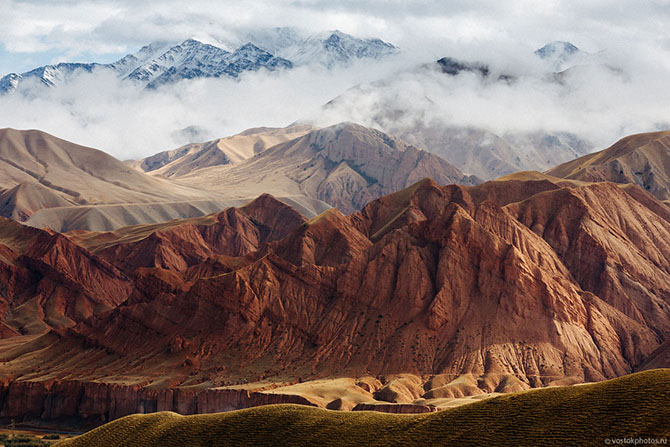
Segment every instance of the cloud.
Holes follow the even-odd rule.
[[[189,1],[71,0],[56,2],[32,0],[0,0],[0,48],[0,68],[20,57],[48,55],[47,63],[62,60],[109,60],[109,55],[133,51],[156,39],[177,41],[193,36],[208,36],[221,41],[236,40],[250,31],[277,26],[293,26],[312,32],[337,29],[359,36],[376,36],[399,45],[404,51],[400,58],[381,64],[363,64],[331,71],[305,67],[282,73],[248,73],[239,82],[228,79],[207,79],[181,83],[155,91],[142,90],[105,73],[86,75],[57,89],[41,89],[39,95],[11,95],[0,98],[0,126],[41,129],[70,140],[103,149],[122,159],[144,156],[185,143],[187,134],[202,139],[225,136],[253,126],[283,126],[297,120],[317,117],[323,122],[346,119],[388,128],[402,124],[382,121],[384,108],[404,108],[399,117],[485,127],[500,133],[510,130],[552,129],[582,133],[600,145],[624,134],[663,126],[670,118],[667,83],[670,67],[670,2],[666,0],[639,2],[634,0],[581,2],[568,0],[498,2],[490,0],[423,1],[283,0],[251,0],[243,2],[194,0]],[[571,41],[583,49],[594,53],[604,50],[608,64],[625,69],[626,77],[598,68],[576,70],[566,87],[538,80],[538,68],[532,52],[546,42],[558,39]],[[485,84],[469,76],[451,79],[434,72],[411,70],[416,64],[432,62],[444,56],[489,62],[500,71],[528,74],[513,84]],[[357,95],[347,95],[343,106],[322,116],[320,106],[358,84],[365,85],[379,79],[391,79],[386,84],[364,87]]]
[[[314,32],[338,28],[345,32],[387,39],[413,51],[441,52],[450,45],[466,42],[491,42],[508,41],[536,47],[548,41],[559,39],[571,40],[588,50],[593,51],[620,44],[635,46],[639,43],[661,47],[670,39],[667,24],[670,17],[670,2],[662,0],[640,2],[635,0],[606,1],[549,0],[542,2],[523,0],[504,2],[489,0],[416,1],[382,0],[355,1],[351,0],[248,0],[244,2],[199,0],[150,0],[139,2],[132,0],[72,0],[55,2],[44,0],[0,0],[0,21],[3,25],[0,44],[9,51],[45,51],[59,49],[65,54],[76,56],[77,51],[104,54],[122,50],[131,51],[153,40],[178,40],[205,33],[215,36],[230,36],[244,30],[278,26],[295,26]]]
[[[281,72],[252,72],[244,74],[239,81],[228,78],[188,80],[162,87],[157,90],[146,90],[127,81],[122,81],[106,70],[76,76],[56,88],[45,88],[33,83],[24,83],[19,91],[0,97],[0,121],[2,127],[37,128],[74,142],[102,149],[121,159],[136,158],[173,148],[194,140],[203,141],[233,134],[250,127],[263,126],[283,127],[297,120],[314,116],[321,105],[359,82],[370,82],[395,72],[405,64],[404,60],[390,59],[385,62],[371,65],[362,63],[330,70],[320,67],[303,67]]]
[[[494,74],[485,80],[473,73],[463,73],[455,77],[444,74],[434,66],[426,66],[398,74],[383,81],[354,88],[342,95],[317,116],[315,122],[320,125],[327,125],[346,120],[354,121],[390,132],[405,134],[423,126],[434,126],[484,129],[501,136],[507,133],[568,132],[590,141],[598,148],[603,148],[625,135],[670,128],[670,91],[667,87],[670,71],[664,66],[648,62],[644,54],[626,60],[601,54],[592,56],[592,63],[572,68],[562,76],[560,81],[542,70],[541,62],[531,54],[510,60],[498,57],[483,58],[491,67]],[[512,82],[494,81],[500,73],[513,75],[517,79]]]

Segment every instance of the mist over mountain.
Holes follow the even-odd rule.
[[[10,93],[0,96],[0,120],[12,128],[37,128],[92,147],[98,147],[122,159],[138,159],[185,145],[210,141],[260,126],[283,127],[299,121],[326,127],[346,120],[397,135],[418,147],[440,154],[466,173],[486,179],[524,169],[544,170],[613,143],[616,139],[634,133],[666,129],[670,95],[664,85],[670,69],[643,52],[637,54],[567,39],[536,44],[490,39],[478,43],[456,42],[437,44],[430,39],[421,52],[407,39],[392,43],[372,36],[359,37],[339,31],[324,32],[304,31],[299,28],[249,26],[240,31],[216,34],[204,31],[180,42],[158,41],[111,63],[53,64],[23,73],[11,73],[0,79],[0,87]]]

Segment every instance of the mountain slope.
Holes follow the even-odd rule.
[[[53,202],[61,205],[68,204],[75,205],[134,202],[152,202],[192,198],[199,194],[197,190],[138,173],[104,152],[74,144],[37,130],[22,131],[11,129],[0,129],[0,187],[5,188],[4,196],[14,201],[14,210],[5,210],[6,215],[30,215],[38,209]],[[44,199],[34,203],[23,203],[22,197],[31,193]]]
[[[291,384],[301,379],[348,378],[358,384],[365,375],[372,406],[390,411],[430,411],[428,405],[447,405],[456,397],[603,380],[651,366],[666,366],[664,350],[670,335],[670,209],[641,189],[559,179],[538,173],[525,173],[476,186],[440,186],[428,179],[370,203],[348,217],[333,209],[307,221],[284,204],[265,195],[246,207],[199,219],[123,229],[108,233],[74,233],[71,239],[132,278],[131,296],[107,312],[91,316],[66,332],[52,332],[29,342],[11,338],[0,347],[1,375],[21,378],[6,384],[8,396],[30,394],[31,408],[9,399],[0,414],[20,418],[43,413],[47,400],[69,392],[89,394],[99,388],[91,402],[49,407],[49,417],[118,417],[147,408],[192,412],[244,407],[268,401],[268,383]],[[363,401],[350,383],[330,392],[332,402],[303,391],[277,390],[273,403],[302,398],[314,405],[350,408]],[[44,381],[53,377],[68,377],[45,389]],[[125,406],[111,409],[122,394]],[[82,354],[68,359],[67,351]]]
[[[455,183],[475,184],[477,179],[465,175],[443,159],[408,145],[402,141],[378,131],[349,123],[342,124],[312,131],[303,136],[275,146],[241,163],[198,170],[178,178],[181,183],[214,190],[234,187],[245,195],[259,194],[268,191],[283,191],[287,194],[300,194],[323,201],[347,213],[360,209],[367,202],[382,195],[404,188],[424,177],[431,177],[442,183]]]
[[[185,79],[228,76],[235,78],[245,71],[256,71],[262,68],[271,70],[292,68],[292,63],[288,60],[276,57],[250,43],[245,44],[231,53],[215,46],[203,43],[193,39],[189,39],[173,47],[158,57],[136,68],[125,78],[141,82],[152,88]]]
[[[72,240],[106,259],[123,270],[131,273],[142,267],[160,268],[166,270],[184,271],[189,267],[220,256],[243,256],[259,249],[261,245],[287,236],[289,232],[306,221],[300,213],[271,196],[266,194],[239,208],[229,208],[221,212],[185,221],[177,220],[158,224],[133,226],[106,233],[75,232],[70,236]]]
[[[515,79],[525,75],[516,73],[507,73],[486,64],[459,61],[449,58],[443,58],[436,62],[411,69],[373,83],[353,87],[325,104],[315,122],[326,123],[348,119],[386,132],[447,160],[463,172],[487,180],[522,170],[544,170],[586,154],[592,150],[592,145],[584,138],[568,132],[545,130],[492,130],[484,126],[461,124],[463,111],[455,105],[464,98],[462,92],[472,90],[485,94],[508,90],[513,91]]]
[[[205,167],[237,163],[248,159],[270,147],[301,136],[313,129],[309,126],[299,125],[286,128],[265,128],[249,129],[239,134],[202,143],[189,144],[173,150],[158,153],[147,158],[129,163],[133,167],[142,171],[169,177],[177,177]]]
[[[547,173],[557,177],[587,181],[610,181],[618,183],[631,183],[639,186],[662,200],[670,200],[670,131],[657,132],[633,135],[622,139],[606,149],[595,153],[584,156],[551,169]]]
[[[450,161],[460,169],[484,179],[491,179],[519,171],[528,170],[544,170],[560,163],[588,153],[591,146],[574,135],[563,133],[545,133],[541,132],[519,133],[511,132],[499,135],[484,129],[455,127],[436,124],[428,127],[397,128],[396,134],[410,142]]]
[[[56,205],[76,205],[137,202],[143,203],[194,198],[203,192],[138,173],[104,152],[77,145],[36,130],[22,131],[10,129],[0,129],[0,188],[6,189],[2,194],[5,199],[3,215],[17,217],[24,220],[40,208]]]
[[[213,213],[229,206],[244,204],[254,197],[217,191],[210,191],[188,186],[156,176],[151,176],[136,170],[103,152],[75,144],[36,130],[22,131],[0,128],[0,216],[7,217],[35,226],[51,228],[60,231],[76,229],[108,230],[134,224],[159,222]],[[327,208],[323,202],[312,200],[298,194],[283,198],[308,215],[315,215]],[[239,143],[239,150],[246,149],[249,143]],[[262,136],[255,141],[265,141]],[[234,139],[233,143],[237,145],[239,139]]]
[[[445,445],[457,446],[488,445],[508,446],[601,445],[621,436],[628,438],[656,437],[660,438],[670,435],[670,413],[665,402],[670,396],[670,373],[666,370],[655,370],[597,384],[549,389],[515,394],[436,413],[416,416],[390,415],[368,412],[342,413],[300,406],[269,406],[235,412],[183,417],[173,413],[128,416],[73,439],[62,441],[56,446],[69,447],[87,446],[94,447],[118,443],[131,447],[154,446],[261,446],[278,444],[340,446],[362,445],[371,446],[401,445],[406,446]]]
[[[397,53],[399,49],[393,45],[378,39],[360,39],[337,30],[326,33],[303,37],[287,28],[279,28],[265,33],[259,37],[262,46],[270,47],[280,56],[292,61],[297,65],[319,64],[329,68],[339,65],[346,65],[362,59],[373,59],[378,60]]]
[[[154,88],[186,79],[219,77],[223,76],[235,78],[247,71],[289,69],[294,65],[289,61],[274,55],[250,43],[244,44],[232,52],[194,39],[188,39],[181,43],[172,45],[162,42],[156,42],[141,48],[136,54],[130,54],[112,64],[63,63],[41,67],[22,74],[11,73],[0,79],[0,93],[12,92],[24,83],[31,82],[50,87],[58,86],[79,75],[88,73],[109,71],[122,79],[133,81],[149,88]]]
[[[131,283],[119,270],[75,244],[60,234],[28,227],[0,217],[0,277],[2,284],[0,303],[3,325],[17,335],[35,335],[50,329],[68,327],[97,313],[108,311],[127,299],[131,290]]]

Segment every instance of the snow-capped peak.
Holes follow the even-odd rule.
[[[395,53],[399,50],[396,47],[379,39],[363,39],[352,36],[338,30],[302,37],[294,30],[290,28],[278,28],[272,31],[277,38],[274,42],[266,43],[265,48],[271,47],[276,48],[276,55],[292,61],[296,65],[307,65],[318,64],[329,68],[338,65],[346,65],[360,59],[380,59]],[[267,33],[265,40],[267,42]]]
[[[570,55],[576,53],[580,51],[575,45],[569,42],[565,41],[556,41],[548,43],[541,48],[535,51],[537,55],[544,59],[553,57],[557,55]]]
[[[535,54],[547,63],[553,71],[558,72],[563,71],[577,63],[587,55],[572,43],[565,41],[555,41],[547,44],[535,51]]]

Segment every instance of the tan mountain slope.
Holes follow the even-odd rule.
[[[553,176],[569,179],[588,181],[610,181],[618,183],[630,183],[638,185],[661,200],[670,200],[670,131],[657,132],[633,135],[622,139],[605,150],[584,156],[551,169],[547,173]]]
[[[344,213],[350,213],[360,208],[373,199],[406,187],[424,177],[430,177],[443,184],[450,183],[477,184],[478,179],[467,176],[446,161],[437,156],[415,148],[402,141],[378,131],[349,123],[344,123],[331,127],[312,131],[301,137],[273,147],[248,160],[238,164],[201,169],[179,178],[183,183],[214,190],[235,190],[246,196],[272,191],[274,195],[283,190],[286,194],[301,194],[311,198],[321,200],[339,209]]]
[[[192,188],[150,177],[137,172],[105,153],[97,150],[77,145],[36,130],[22,131],[10,129],[0,129],[0,187],[10,190],[18,185],[30,185],[32,196],[43,197],[46,205],[57,197],[61,199],[60,203],[68,203],[74,205],[112,203],[151,202],[193,198],[199,193]],[[16,203],[15,212],[29,215],[36,211],[35,205],[18,192],[10,192],[14,201],[24,199],[27,206],[23,208],[22,203]]]
[[[159,153],[141,160],[131,162],[130,165],[145,172],[163,175],[167,177],[180,176],[205,167],[238,163],[248,159],[270,147],[300,137],[314,128],[306,125],[298,125],[285,128],[255,128],[246,130],[239,134],[202,143],[189,144],[173,150]]]
[[[67,231],[75,229],[109,230],[129,225],[159,222],[209,214],[234,205],[242,205],[257,196],[229,194],[225,191],[209,191],[139,172],[101,151],[77,145],[36,130],[24,131],[0,129],[0,216],[7,217],[38,227],[48,227],[58,231]],[[283,198],[310,217],[328,208],[327,204],[299,195]],[[258,141],[266,141],[262,135],[254,137]]]

